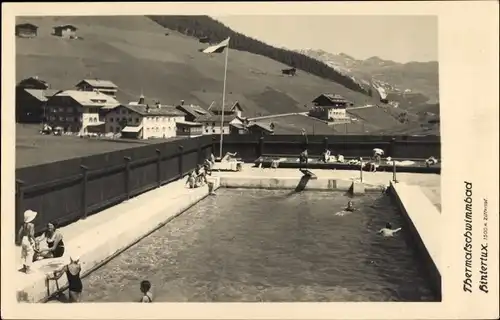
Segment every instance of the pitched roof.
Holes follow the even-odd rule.
[[[54,26],[53,29],[63,29],[68,28],[73,30],[77,30],[78,28],[73,25],[67,24],[65,25]]]
[[[40,79],[36,76],[32,76],[21,80],[18,84],[18,85],[22,85],[22,84],[30,81],[34,81],[39,83],[43,85],[47,88],[49,88],[49,84],[45,81]]]
[[[326,93],[324,93],[322,94],[313,100],[314,101],[321,97],[322,96],[326,97],[329,100],[333,103],[340,102],[348,102],[345,98],[340,95],[336,94]]]
[[[178,110],[173,106],[159,106],[161,107],[154,106],[150,106],[142,104],[127,104],[122,106],[130,110],[143,116],[183,116],[185,114]]]
[[[21,27],[25,27],[33,29],[35,29],[35,30],[39,28],[39,27],[31,23],[20,23],[22,24],[17,24],[16,26],[17,28]]]
[[[103,94],[99,92],[87,91],[68,90],[62,91],[53,96],[67,96],[72,98],[79,103],[84,106],[92,106],[110,108],[115,107],[121,104],[115,99],[107,95]]]
[[[208,113],[209,112],[205,110],[199,106],[195,105],[178,105],[177,108],[178,109],[187,113],[194,117],[197,117],[203,115],[207,115]]]
[[[232,123],[229,125],[238,129],[246,129],[245,125],[240,123]]]
[[[46,90],[34,89],[24,89],[24,91],[25,91],[40,101],[44,102],[45,101],[46,101],[51,97],[58,92],[58,90],[50,89]]]
[[[224,109],[225,113],[227,111],[229,112],[234,110],[234,108],[238,105],[241,109],[241,106],[238,101],[225,101],[224,105]],[[211,106],[207,109],[210,111],[213,112],[222,112],[222,103],[213,102]]]
[[[274,131],[271,127],[270,123],[265,123],[255,122],[248,125],[249,128],[255,126],[263,129],[269,132],[273,132]]]
[[[198,122],[206,122],[221,123],[221,116],[217,115],[204,115],[206,116],[201,116],[196,118],[195,121]],[[233,114],[234,115],[225,115],[224,118],[224,123],[227,123],[232,121],[237,118],[237,116]]]
[[[108,80],[92,79],[83,79],[83,80],[79,82],[76,86],[80,86],[80,84],[85,83],[86,83],[93,87],[106,88],[117,88],[119,87],[112,82]]]

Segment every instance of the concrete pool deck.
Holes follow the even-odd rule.
[[[33,264],[33,272],[29,274],[17,273],[16,277],[18,301],[29,302],[43,301],[52,294],[68,286],[65,275],[57,281],[51,281],[47,284],[45,280],[47,274],[67,263],[71,254],[79,255],[82,263],[82,275],[85,276],[126,249],[163,225],[208,195],[208,188],[187,189],[184,178],[143,194],[60,229],[64,237],[66,252],[64,258],[42,260]],[[422,236],[421,243],[426,247],[436,248],[436,244],[430,244],[433,232],[422,231],[423,221],[428,219],[408,206],[406,198],[411,190],[420,194],[420,199],[430,205],[426,213],[428,215],[440,215],[437,209],[441,206],[440,193],[440,175],[424,174],[398,173],[396,178],[402,184],[394,184],[399,188],[406,190],[406,196],[401,196],[400,200],[404,203],[402,210],[409,216],[418,234]],[[255,168],[250,164],[244,164],[242,172],[214,172],[211,178],[215,185],[215,189],[226,186],[233,187],[262,187],[263,181],[281,184],[281,188],[295,188],[304,175],[296,169],[265,169]],[[347,190],[354,186],[355,191],[362,193],[366,190],[378,190],[382,187],[389,186],[392,179],[392,173],[384,172],[363,172],[363,184],[359,183],[360,171],[332,170],[311,170],[318,178],[308,181],[306,190]],[[17,269],[21,267],[20,248],[16,247],[17,261]],[[429,255],[432,261],[436,255],[436,249],[429,249]],[[412,187],[407,190],[404,186]],[[419,217],[413,219],[414,214]]]
[[[441,225],[439,212],[418,186],[401,183],[395,183],[391,182],[391,193],[395,199],[402,215],[405,218],[412,240],[421,259],[434,290],[439,297],[441,297],[441,262],[439,258],[441,251],[441,235],[439,229]]]
[[[60,229],[64,239],[66,249],[64,256],[60,258],[43,260],[33,263],[31,274],[25,274],[21,272],[16,273],[17,295],[17,300],[21,302],[41,302],[60,289],[65,289],[68,281],[64,275],[57,281],[52,280],[46,283],[46,275],[68,263],[70,255],[79,255],[82,267],[82,276],[86,275],[115,256],[189,208],[208,195],[208,187],[192,189],[185,188],[185,178],[150,191],[91,216],[84,220],[77,221]],[[20,247],[16,247],[16,270],[21,268]],[[219,178],[212,178],[216,190],[219,186]]]

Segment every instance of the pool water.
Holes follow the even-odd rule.
[[[402,233],[393,238],[383,238],[375,233],[389,221],[397,228],[404,223],[386,194],[374,193],[351,199],[359,211],[342,216],[334,215],[344,208],[350,198],[342,192],[309,192],[293,193],[281,190],[219,189],[216,197],[208,197],[157,231],[130,248],[84,279],[83,302],[131,302],[140,300],[139,282],[145,279],[151,281],[155,302],[221,302],[376,301],[436,301],[415,254],[405,240],[404,225]]]

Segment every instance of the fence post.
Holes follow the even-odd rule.
[[[216,142],[217,140],[215,136],[213,136],[212,139],[212,148],[211,152],[214,156],[216,153]]]
[[[83,175],[82,180],[81,206],[82,214],[82,219],[86,219],[88,214],[87,205],[87,192],[88,172],[88,167],[84,166],[85,165],[80,165],[81,170]]]
[[[127,156],[124,157],[125,163],[125,184],[126,200],[129,200],[130,196],[130,169],[131,171],[130,164],[131,158]]]
[[[261,157],[264,153],[264,138],[262,135],[259,139],[258,150],[258,157]]]
[[[157,186],[158,188],[161,187],[161,181],[162,183],[161,176],[161,151],[158,149],[156,149],[157,159]]]
[[[390,143],[389,151],[387,156],[394,157],[395,151],[396,139],[393,137],[392,136]]]
[[[363,182],[363,159],[364,158],[360,157],[360,182]]]
[[[16,200],[15,204],[16,216],[15,222],[18,222],[22,217],[23,204],[24,196],[24,188],[23,190],[24,181],[20,180],[21,179],[17,179],[15,180],[16,184]],[[20,245],[20,238],[19,240],[17,236],[18,228],[21,226],[16,225],[15,228],[15,241],[16,245]]]
[[[393,182],[397,183],[396,174],[396,163],[394,159],[393,161]]]
[[[182,179],[183,175],[183,151],[184,147],[181,145],[178,146],[179,152],[178,158],[179,160],[178,164],[179,174],[179,178]]]
[[[323,141],[324,147],[325,152],[327,149],[328,151],[328,137],[324,137]]]

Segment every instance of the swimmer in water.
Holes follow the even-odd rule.
[[[352,212],[356,210],[353,205],[352,201],[348,201],[347,206],[344,210],[350,212]]]
[[[387,223],[385,227],[381,229],[376,233],[381,234],[385,237],[390,237],[394,236],[394,234],[398,232],[403,228],[392,229],[392,227],[391,223]]]
[[[145,280],[140,282],[140,290],[142,294],[142,298],[140,300],[141,303],[152,303],[153,301],[153,296],[150,290],[151,289],[151,285],[150,281]]]
[[[353,205],[352,201],[348,201],[347,207],[343,210],[339,212],[338,212],[334,215],[343,216],[347,214],[355,211],[356,210]]]

